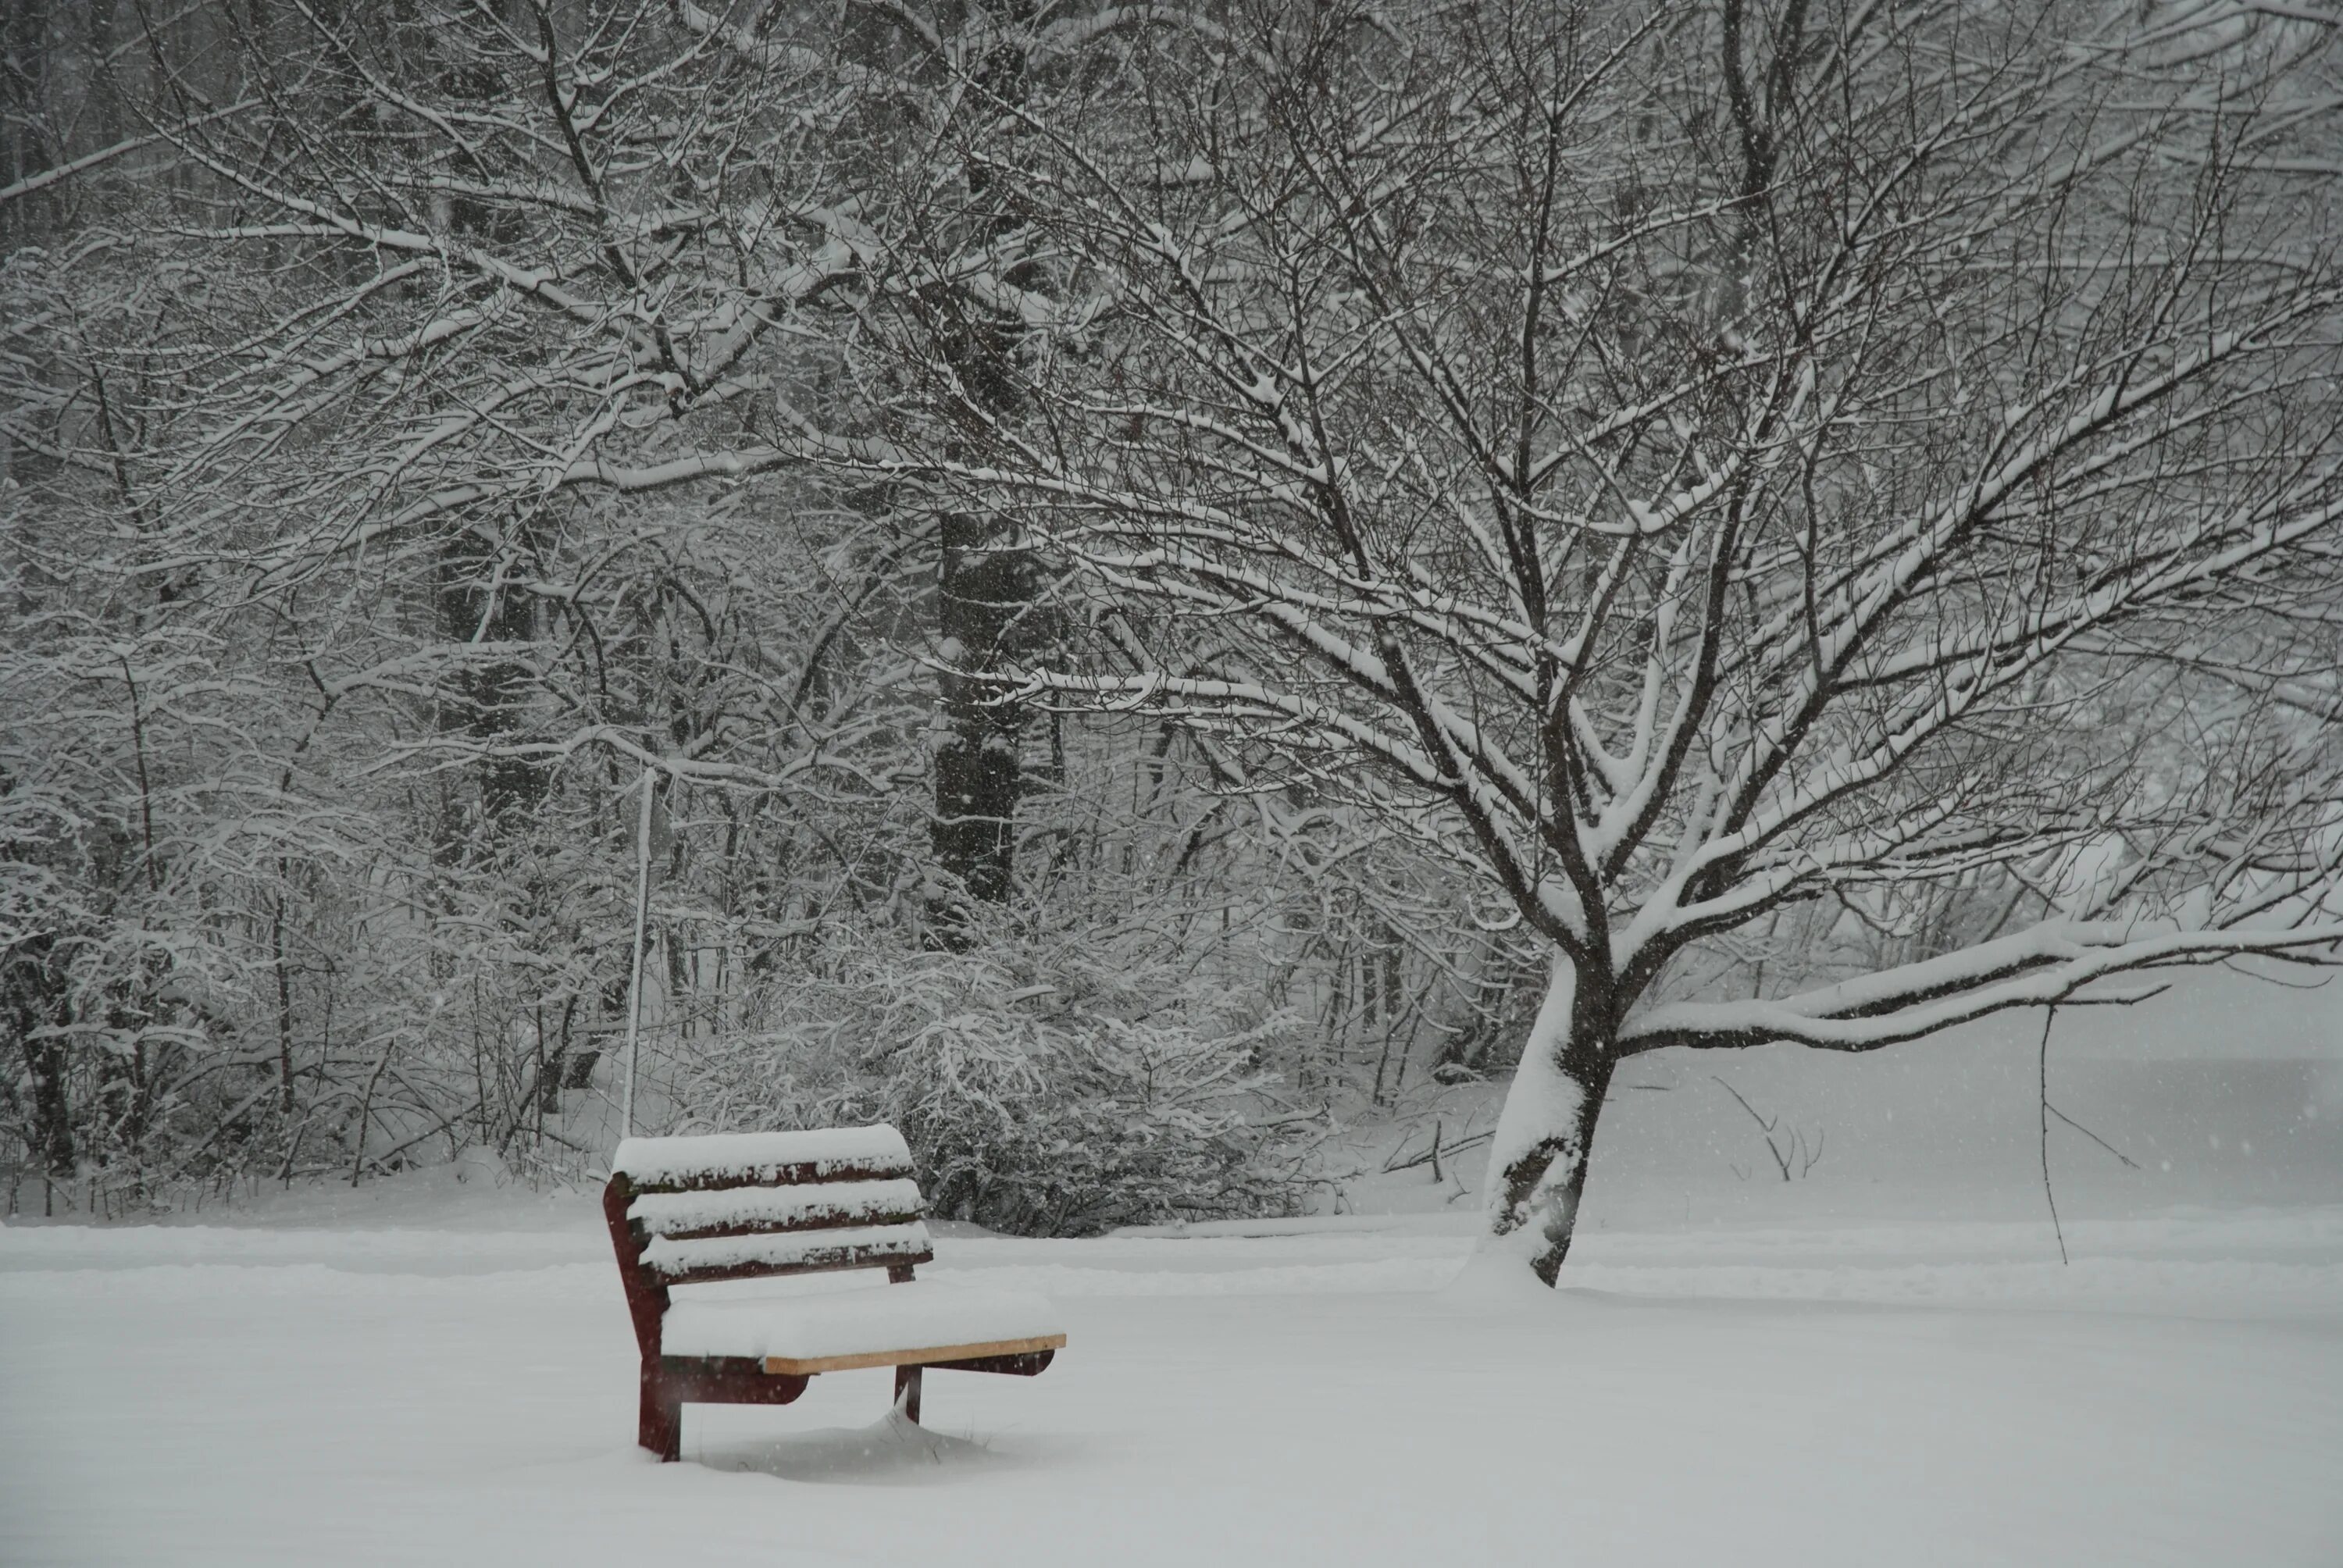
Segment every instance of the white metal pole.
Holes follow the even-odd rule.
[[[629,997],[621,1107],[622,1137],[632,1135],[648,910],[655,773],[647,765],[643,773],[638,830],[638,883],[633,935]]]

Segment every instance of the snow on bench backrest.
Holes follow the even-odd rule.
[[[641,1265],[669,1285],[930,1261],[932,1250],[924,1225],[915,1221],[905,1224],[689,1240],[654,1237],[642,1251]]]
[[[879,1123],[869,1127],[828,1129],[794,1132],[626,1139],[618,1147],[612,1163],[613,1175],[626,1175],[636,1192],[671,1192],[910,1176],[913,1170],[908,1147],[894,1128]]]
[[[614,1223],[632,1237],[638,1266],[666,1285],[850,1268],[925,1262],[933,1256],[907,1146],[892,1127],[878,1126],[799,1132],[626,1140],[614,1156],[609,1199]]]
[[[776,1231],[809,1231],[838,1227],[902,1223],[920,1218],[921,1198],[915,1181],[907,1179],[645,1194],[632,1199],[627,1214],[649,1234],[672,1239],[694,1239]]]

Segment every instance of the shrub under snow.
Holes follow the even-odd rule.
[[[1008,944],[949,954],[890,947],[861,934],[829,942],[798,977],[768,994],[760,1028],[705,1047],[679,1069],[673,1087],[692,1121],[680,1129],[809,1127],[884,1121],[902,1131],[916,1158],[930,1215],[1026,1235],[1088,1235],[1121,1224],[1295,1212],[1310,1188],[1303,1162],[1315,1121],[1282,1108],[1259,1061],[1289,1023],[1175,966],[1063,946],[1041,953]]]

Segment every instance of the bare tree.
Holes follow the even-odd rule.
[[[1745,4],[1696,13],[1508,0],[1449,7],[1234,6],[1222,33],[1150,32],[1117,56],[1113,112],[1087,82],[1007,99],[968,78],[950,128],[985,194],[1020,216],[979,251],[925,226],[890,241],[895,301],[947,276],[980,282],[1021,312],[1017,409],[970,384],[920,310],[896,311],[905,396],[888,439],[833,444],[841,460],[1021,521],[1024,541],[1080,571],[1071,599],[1121,664],[1032,661],[993,682],[1016,699],[1156,710],[1304,771],[1466,867],[1552,954],[1552,981],[1496,1132],[1486,1205],[1491,1248],[1552,1283],[1568,1251],[1598,1115],[1615,1065],[1642,1051],[1788,1042],[1865,1051],[2008,1009],[2143,996],[2112,977],[2255,953],[2317,960],[2338,943],[2337,548],[2343,538],[2332,27],[2306,14],[2226,5]],[[1702,947],[1817,903],[1888,922],[1934,890],[2013,888],[2026,917],[1811,990],[1786,966],[1757,999],[1706,1000],[1679,987]]]

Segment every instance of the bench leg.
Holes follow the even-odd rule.
[[[668,1394],[657,1368],[647,1366],[642,1371],[639,1412],[639,1444],[657,1455],[662,1462],[676,1462],[680,1454],[681,1401]]]
[[[916,1365],[905,1365],[895,1368],[895,1405],[910,1422],[919,1423],[920,1417],[922,1382],[922,1368]]]

